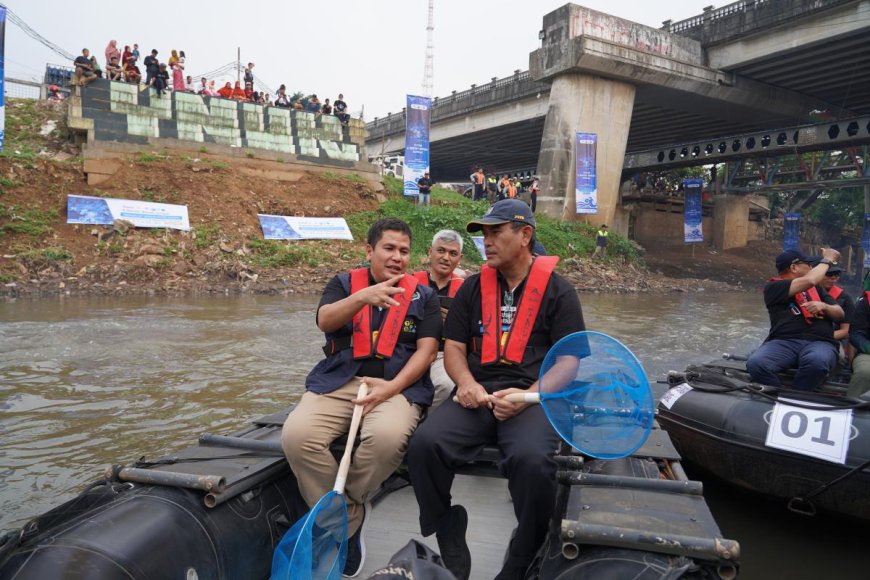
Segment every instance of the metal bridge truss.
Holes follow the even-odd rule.
[[[781,162],[771,164],[767,159],[781,159],[785,156],[798,156],[807,152],[840,151],[844,152],[870,144],[870,115],[855,118],[804,125],[781,129],[765,130],[737,136],[702,140],[625,154],[623,172],[629,174],[641,171],[660,171],[690,166],[708,165],[734,161],[750,160],[766,168],[765,178],[780,173]],[[858,169],[861,178],[865,178],[866,158],[866,153],[861,157],[863,165]]]

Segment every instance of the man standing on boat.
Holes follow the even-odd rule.
[[[441,308],[442,320],[446,319],[450,305],[465,277],[465,272],[458,267],[462,258],[463,240],[460,234],[453,230],[442,230],[436,233],[427,254],[429,262],[427,269],[413,273],[421,285],[427,286],[437,293]],[[442,339],[439,344],[438,356],[430,368],[430,375],[435,389],[432,407],[437,408],[452,392],[454,385],[444,368]]]
[[[486,215],[466,225],[469,232],[483,231],[487,262],[480,273],[466,279],[453,301],[445,325],[445,368],[456,385],[456,401],[448,399],[428,417],[410,441],[407,461],[420,512],[421,533],[425,536],[435,533],[442,558],[450,571],[460,580],[468,579],[472,562],[465,537],[469,517],[463,505],[451,505],[450,492],[456,467],[474,459],[484,445],[498,445],[504,458],[498,467],[508,479],[518,527],[498,580],[522,578],[545,537],[554,506],[556,464],[552,457],[560,440],[539,405],[507,403],[503,395],[537,390],[538,373],[549,348],[564,336],[585,329],[580,302],[572,285],[553,271],[559,258],[552,256],[536,256],[532,251],[535,240],[535,219],[527,204],[519,199],[499,200]],[[514,321],[532,322],[522,326]]]
[[[837,362],[839,346],[834,337],[834,322],[843,320],[844,311],[820,284],[831,266],[835,266],[840,253],[833,249],[823,249],[821,258],[811,258],[796,250],[788,250],[778,255],[775,263],[779,276],[770,280],[764,287],[764,298],[771,322],[771,329],[764,343],[751,354],[747,362],[747,368],[753,381],[776,387],[782,386],[778,373],[791,368],[798,368],[791,387],[797,390],[810,391],[821,385]]]
[[[406,222],[393,218],[384,218],[374,223],[368,231],[366,250],[370,267],[337,274],[326,286],[316,313],[317,326],[326,334],[325,358],[314,367],[306,379],[306,392],[283,426],[282,445],[305,501],[312,506],[333,487],[339,466],[328,448],[334,441],[348,432],[354,405],[363,405],[363,414],[358,447],[354,454],[345,489],[347,503],[349,543],[344,575],[354,578],[362,568],[364,561],[363,524],[366,519],[366,500],[400,464],[423,409],[432,403],[433,389],[428,370],[437,353],[442,323],[438,300],[434,291],[406,273],[410,255],[412,233]],[[361,399],[356,398],[361,381],[369,386],[369,394]]]

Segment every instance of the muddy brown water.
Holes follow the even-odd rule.
[[[130,463],[143,456],[150,459],[194,444],[201,432],[224,433],[243,427],[248,419],[279,410],[298,400],[307,371],[321,356],[322,336],[313,324],[317,297],[243,297],[170,299],[148,298],[23,300],[0,302],[0,530],[14,528],[74,495],[112,463]],[[746,353],[765,337],[768,321],[758,293],[719,294],[701,292],[658,295],[581,294],[588,329],[607,333],[623,341],[640,359],[652,381],[663,378],[667,371],[718,357],[723,352]],[[705,496],[725,536],[740,541],[743,553],[742,578],[870,578],[870,569],[862,559],[866,535],[839,520],[793,516],[777,505],[709,481],[705,483]],[[654,385],[657,396],[664,392],[664,384]]]

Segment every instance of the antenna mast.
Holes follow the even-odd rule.
[[[433,82],[434,72],[433,68],[434,52],[434,0],[428,0],[428,7],[427,42],[425,57],[425,63],[423,83],[423,96],[429,97],[433,97]]]

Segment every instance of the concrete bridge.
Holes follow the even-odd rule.
[[[695,144],[703,152],[709,140],[717,154],[722,138],[766,131],[804,125],[815,115],[832,119],[861,118],[870,114],[870,0],[742,0],[680,22],[666,21],[661,29],[647,27],[570,3],[544,16],[540,48],[530,55],[529,70],[435,100],[432,113],[431,152],[433,177],[442,180],[465,179],[476,164],[494,171],[534,167],[543,179],[539,206],[550,215],[573,219],[574,133],[580,131],[598,134],[598,183],[599,213],[593,220],[627,230],[627,218],[617,206],[619,183],[628,158],[650,164],[669,162],[671,149],[678,156],[685,145],[687,154],[675,161],[691,162]],[[404,113],[369,122],[366,144],[369,153],[401,151],[404,146]],[[851,138],[857,144],[870,142],[870,128],[865,121]]]

